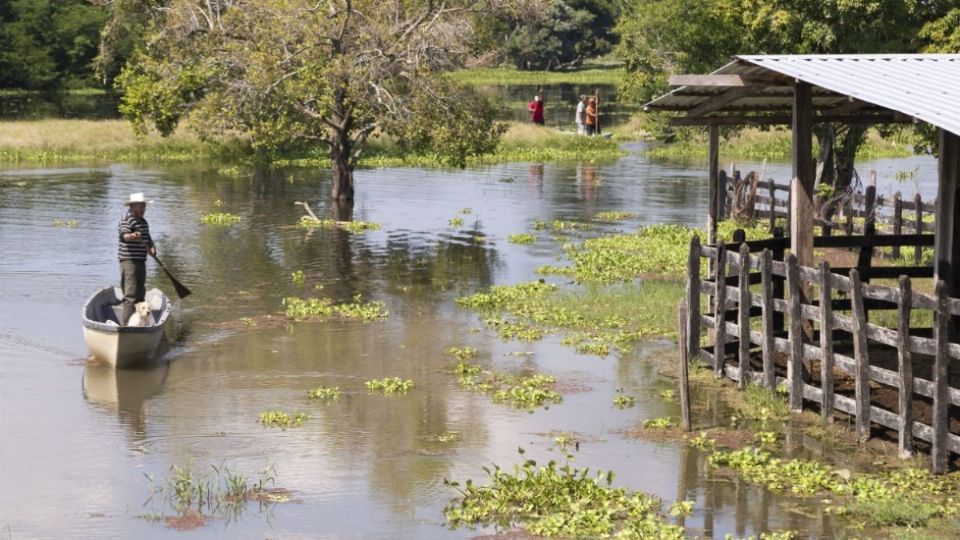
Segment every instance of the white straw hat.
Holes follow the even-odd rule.
[[[129,200],[124,203],[127,207],[128,205],[141,203],[146,204],[153,201],[147,201],[144,196],[144,192],[139,192],[130,194]]]

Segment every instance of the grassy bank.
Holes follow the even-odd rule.
[[[766,159],[785,160],[791,158],[791,131],[784,129],[764,131],[750,127],[720,142],[720,155],[726,159]],[[857,158],[862,159],[889,157],[906,157],[913,154],[910,134],[895,138],[882,138],[877,131],[871,129],[868,133],[867,140],[858,151]],[[708,147],[706,137],[695,137],[651,148],[647,153],[648,157],[678,160],[706,160]],[[817,149],[816,140],[814,142],[815,152]]]
[[[0,122],[0,163],[52,163],[126,161],[180,162],[207,159],[251,160],[253,155],[244,144],[238,141],[204,142],[185,130],[179,130],[167,139],[151,133],[139,139],[128,123],[121,120],[42,120]],[[616,142],[600,138],[577,137],[563,134],[555,129],[517,123],[512,123],[495,153],[470,158],[469,164],[478,164],[517,161],[548,161],[614,159],[625,155]],[[437,155],[404,153],[392,140],[381,138],[372,141],[360,163],[361,167],[415,166],[425,167],[443,166],[443,160]],[[330,163],[323,150],[318,149],[305,151],[275,160],[275,165],[328,167]]]
[[[472,86],[501,85],[550,85],[554,84],[599,85],[619,85],[624,76],[624,70],[615,65],[607,66],[590,65],[583,68],[560,71],[522,71],[512,67],[482,68],[460,70],[450,74],[451,79],[461,84]]]

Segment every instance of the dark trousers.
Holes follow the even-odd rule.
[[[121,280],[121,288],[123,292],[122,314],[119,324],[124,325],[134,311],[134,304],[144,301],[145,296],[146,264],[146,260],[120,260]]]

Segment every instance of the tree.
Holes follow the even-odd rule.
[[[121,110],[137,127],[152,123],[163,135],[172,132],[184,118],[205,137],[236,133],[246,138],[256,151],[270,155],[304,145],[324,145],[330,153],[333,177],[332,197],[342,209],[351,207],[354,195],[353,171],[371,136],[383,134],[397,136],[409,150],[435,152],[451,164],[463,165],[468,156],[492,150],[503,128],[494,122],[494,112],[484,98],[446,82],[441,73],[460,65],[473,38],[469,14],[478,10],[505,9],[509,4],[476,3],[459,0],[167,0],[146,20],[146,41],[127,62],[116,82],[123,93]]]
[[[0,87],[31,89],[54,89],[58,87],[88,85],[93,82],[90,66],[97,51],[98,35],[107,14],[105,10],[91,5],[84,0],[0,0]]]
[[[957,36],[954,23],[960,20],[960,12],[951,19],[944,18],[954,2],[946,0],[682,0],[641,0],[620,19],[617,30],[622,35],[619,51],[626,59],[629,75],[620,93],[645,101],[666,90],[666,81],[669,74],[712,71],[737,54],[903,53],[921,51],[929,34]],[[854,156],[865,139],[865,127],[822,124],[815,130],[821,150],[819,158],[824,165],[821,180],[842,189],[850,185],[854,174]]]

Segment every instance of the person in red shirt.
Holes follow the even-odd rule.
[[[540,125],[544,125],[544,104],[542,92],[538,93],[527,107],[531,114],[531,121],[536,124]]]
[[[585,122],[587,135],[591,136],[597,134],[597,112],[596,99],[592,97],[589,100],[586,110],[586,115]]]

